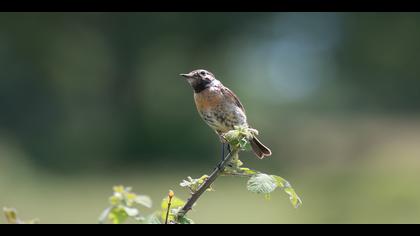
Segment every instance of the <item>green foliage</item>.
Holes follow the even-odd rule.
[[[272,176],[276,181],[278,187],[283,189],[283,191],[287,193],[292,204],[295,208],[297,208],[302,205],[302,201],[290,184],[289,182],[282,178],[278,176],[272,175]]]
[[[179,212],[186,203],[182,200],[174,196],[174,195],[173,191],[169,191],[168,197],[163,199],[161,205],[161,211],[160,213],[162,222],[164,222],[170,224],[194,224],[194,222],[190,219],[184,216],[180,216]],[[167,208],[170,207],[169,209]]]
[[[181,187],[185,187],[189,189],[191,194],[195,193],[209,177],[208,175],[203,175],[203,176],[197,179],[193,179],[189,176],[188,175],[187,180],[183,180],[180,184]],[[207,191],[213,191],[213,189],[211,187],[206,190]]]
[[[230,145],[232,149],[228,163],[225,162],[219,163],[218,168],[222,168],[221,175],[230,176],[236,176],[249,177],[247,185],[248,190],[255,193],[262,194],[269,198],[271,192],[278,188],[283,189],[289,196],[292,205],[296,208],[303,203],[289,183],[284,179],[275,175],[270,175],[244,167],[242,167],[243,163],[239,158],[239,151],[243,151],[248,150],[250,146],[249,142],[254,136],[258,135],[258,131],[247,127],[234,127],[236,128],[222,135],[222,136]],[[183,180],[180,185],[183,187],[187,187],[192,195],[196,193],[202,193],[203,189],[201,189],[209,178],[206,174],[198,179],[193,179],[189,176],[187,180]],[[174,216],[171,220],[175,219],[176,223],[186,222],[192,222],[188,219],[184,219],[187,210],[185,210],[181,213],[177,214],[178,209],[174,209],[171,211]],[[218,172],[214,172],[213,174],[218,174]]]
[[[289,182],[279,176],[274,175],[270,175],[244,167],[243,167],[243,162],[239,160],[239,156],[235,156],[228,165],[225,169],[223,174],[226,175],[250,177],[247,184],[247,189],[252,192],[260,194],[265,194],[268,199],[270,197],[270,193],[279,188],[289,195],[290,200],[292,204],[295,208],[299,207],[303,203],[292,187]],[[224,137],[229,143],[234,148],[241,150],[245,150],[249,145],[249,140],[255,135],[259,135],[257,130],[244,127],[236,127],[235,130],[230,131],[225,134]]]
[[[289,183],[284,179],[278,176],[272,175],[268,175],[263,173],[259,173],[252,176],[247,183],[247,187],[249,191],[260,194],[266,194],[267,197],[269,197],[269,194],[275,190],[276,188],[280,188],[289,195],[290,200],[292,204],[295,208],[299,207],[302,203],[301,199],[299,197]]]
[[[140,195],[133,192],[131,187],[115,186],[113,189],[113,194],[109,199],[110,206],[103,211],[99,218],[99,222],[102,223],[109,221],[115,224],[121,224],[125,223],[129,220],[141,224],[161,224],[166,221],[166,214],[168,213],[169,199],[171,199],[168,220],[172,224],[193,224],[192,220],[185,217],[178,217],[177,213],[185,203],[184,201],[174,196],[174,192],[170,191],[169,196],[164,198],[161,203],[161,209],[149,215],[145,216],[141,213],[139,207],[152,208],[152,201],[148,196]]]
[[[251,177],[248,182],[247,185],[248,190],[255,193],[262,194],[268,194],[272,192],[277,188],[277,184],[275,179],[271,176],[266,174],[256,174]]]
[[[159,214],[155,213],[156,214],[152,214],[147,217],[146,218],[144,221],[145,224],[162,224],[160,220],[159,219]]]
[[[250,144],[249,144],[248,140],[254,136],[258,135],[258,131],[254,129],[246,127],[240,126],[235,126],[235,129],[227,132],[228,133],[223,134],[223,138],[230,144],[232,148],[241,150],[242,151],[246,151],[251,150]]]
[[[176,220],[178,224],[194,224],[194,221],[184,216],[180,217],[176,217],[178,218]]]
[[[182,200],[176,197],[172,197],[171,203],[171,207],[169,210],[168,222],[175,222],[177,221],[176,216],[177,211],[186,204],[185,203],[183,200]],[[166,214],[168,210],[169,197],[168,199],[167,197],[163,199],[161,205],[161,216],[162,222],[165,222],[166,218]]]
[[[114,186],[112,196],[108,198],[110,206],[103,211],[99,218],[99,222],[102,223],[109,221],[115,224],[121,224],[125,223],[129,220],[143,224],[162,224],[162,222],[173,224],[194,224],[194,221],[186,217],[187,210],[182,208],[191,208],[194,202],[190,202],[188,206],[186,202],[174,196],[174,192],[170,190],[168,196],[163,199],[161,203],[161,209],[148,216],[144,216],[141,212],[140,207],[148,208],[152,208],[152,201],[149,196],[135,194],[130,187],[118,186]],[[289,182],[279,176],[274,175],[270,175],[243,167],[243,163],[239,158],[239,150],[246,150],[249,145],[249,139],[258,134],[257,130],[241,127],[236,127],[236,129],[228,132],[223,136],[229,143],[232,147],[231,158],[225,161],[219,169],[223,175],[250,177],[247,183],[247,189],[253,193],[264,194],[268,197],[277,188],[283,189],[289,196],[292,205],[296,208],[302,204],[301,200],[289,183]],[[190,194],[201,193],[204,191],[212,191],[211,186],[207,190],[202,189],[210,178],[207,174],[201,177],[196,179],[189,177],[181,182],[179,186],[189,188]],[[23,221],[18,218],[16,210],[8,208],[3,209],[7,222],[12,224],[35,223],[38,220],[27,221]],[[212,174],[219,174],[220,172],[217,171]],[[200,195],[195,196],[199,196],[193,200],[197,200]]]
[[[142,195],[138,195],[132,192],[132,187],[116,186],[113,189],[114,193],[109,199],[110,207],[106,208],[103,212],[99,218],[99,223],[104,223],[108,220],[115,224],[121,224],[127,221],[129,218],[141,223],[145,221],[145,219],[140,213],[139,206],[150,208],[152,207],[152,203],[151,199],[147,196]]]
[[[26,221],[21,220],[18,216],[16,209],[4,207],[3,210],[6,220],[7,223],[10,224],[35,224],[39,223],[39,221],[38,219],[34,219]]]

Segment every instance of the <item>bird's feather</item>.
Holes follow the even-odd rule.
[[[223,86],[221,89],[222,92],[226,98],[231,100],[244,112],[245,112],[245,108],[244,107],[235,93],[226,87]]]

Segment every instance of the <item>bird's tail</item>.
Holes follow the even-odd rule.
[[[264,145],[255,137],[253,137],[250,141],[251,146],[253,151],[255,154],[259,159],[263,159],[266,157],[271,156],[272,153],[271,150]]]

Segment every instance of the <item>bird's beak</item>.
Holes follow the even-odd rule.
[[[187,74],[180,74],[180,76],[182,76],[186,78],[190,78],[194,76],[190,73]]]

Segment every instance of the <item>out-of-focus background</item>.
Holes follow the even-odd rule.
[[[201,68],[209,70],[240,97],[246,108],[250,123],[261,132],[260,138],[274,151],[271,158],[259,161],[250,153],[243,153],[241,157],[246,166],[281,176],[289,180],[305,203],[300,209],[293,209],[285,195],[279,191],[272,195],[270,200],[247,191],[245,178],[219,178],[213,187],[217,190],[204,195],[190,216],[198,223],[420,223],[420,14],[414,13],[0,13],[0,205],[17,207],[22,218],[39,218],[42,223],[96,223],[100,213],[108,204],[113,185],[122,184],[134,187],[135,192],[152,196],[156,209],[170,188],[180,197],[187,198],[187,193],[178,183],[188,176],[197,177],[210,171],[220,157],[219,139],[200,119],[194,107],[191,88],[178,74]]]

